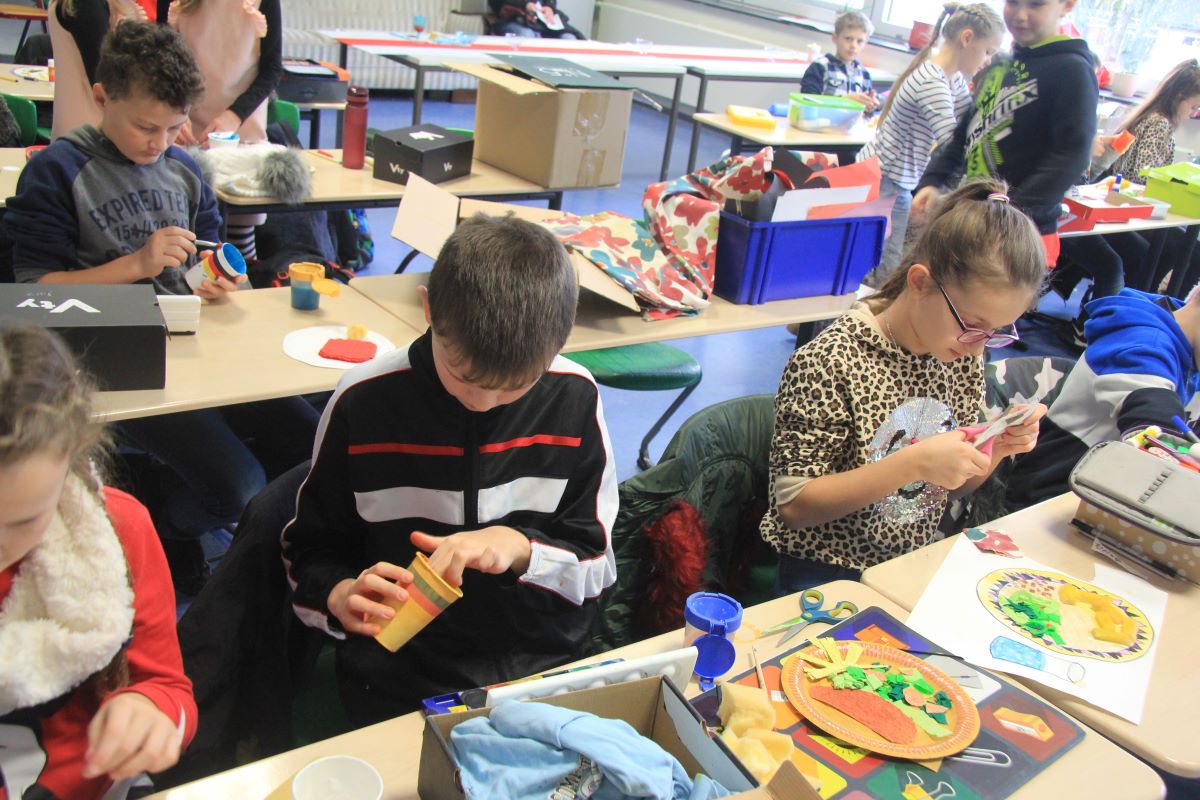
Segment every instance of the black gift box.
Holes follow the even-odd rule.
[[[374,178],[405,184],[411,172],[435,184],[471,173],[474,144],[472,137],[431,124],[422,124],[412,127],[380,132],[374,136]]]
[[[276,90],[279,99],[295,103],[345,103],[349,81],[349,72],[334,65],[309,59],[285,58],[283,62],[283,72]]]
[[[165,385],[166,327],[153,287],[149,285],[0,284],[0,326],[35,325],[52,330],[63,337],[84,367],[104,390],[162,389]]]

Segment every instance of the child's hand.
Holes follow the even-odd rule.
[[[916,478],[952,490],[957,489],[973,477],[987,474],[991,467],[991,459],[965,440],[966,435],[961,429],[929,437],[907,448],[916,462]]]
[[[146,697],[135,692],[125,692],[112,697],[101,706],[88,727],[88,744],[82,776],[91,779],[106,774],[115,782],[146,772],[156,773],[173,766],[180,757],[180,737],[176,724]]]
[[[337,618],[345,631],[373,637],[380,632],[382,625],[394,617],[395,611],[383,602],[384,599],[394,599],[399,602],[405,602],[409,596],[404,587],[413,582],[413,576],[408,570],[386,562],[379,562],[364,571],[355,579],[346,579],[338,583],[331,591],[327,600],[328,611]]]
[[[194,242],[195,234],[185,228],[170,226],[155,231],[137,252],[137,279],[157,277],[166,267],[179,267],[184,265],[190,256],[197,252]]]
[[[429,559],[430,567],[452,585],[458,587],[462,585],[463,570],[467,568],[490,574],[500,574],[509,570],[522,575],[528,568],[531,552],[531,545],[528,538],[513,528],[502,526],[493,526],[481,530],[461,532],[445,537],[431,535],[417,531],[410,534],[410,541],[419,549],[431,554]]]
[[[1112,135],[1097,135],[1094,140],[1091,153],[1093,159],[1101,158],[1104,154],[1108,145],[1116,138]]]
[[[1031,451],[1036,446],[1040,424],[1040,420],[1047,412],[1047,406],[1039,403],[1036,409],[1029,418],[1019,424],[1010,426],[995,438],[992,450],[992,460],[997,463],[1007,457]]]
[[[880,106],[874,92],[866,93],[852,93],[848,95],[849,98],[861,103],[865,106],[865,113],[869,114],[873,113]]]
[[[910,219],[912,224],[920,226],[926,224],[940,195],[938,189],[932,186],[922,187],[914,196],[910,209]]]
[[[232,132],[238,130],[243,121],[232,110],[226,110],[217,115],[201,133],[199,138],[201,146],[208,147],[208,134],[216,132]]]
[[[203,280],[198,288],[194,289],[193,293],[203,299],[213,302],[221,301],[231,292],[238,291],[238,284],[244,283],[247,279],[245,274],[238,276],[235,282],[221,276],[214,282],[207,279]],[[198,255],[202,258],[211,251],[203,251]]]

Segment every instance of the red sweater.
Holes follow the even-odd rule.
[[[106,506],[128,563],[134,596],[134,622],[132,635],[126,647],[131,683],[116,693],[135,691],[147,697],[182,730],[185,747],[195,733],[197,714],[190,681],[184,674],[176,630],[174,593],[167,563],[148,512],[134,497],[108,486],[103,490]],[[40,765],[35,784],[61,800],[101,797],[112,784],[106,775],[89,781],[81,776],[87,744],[87,727],[100,706],[87,682],[63,698],[33,709],[20,709],[0,719],[0,733],[6,740],[0,748],[0,800],[15,798],[5,786],[22,785],[33,775],[17,775],[17,770],[28,770],[31,764]],[[0,603],[8,596],[20,563],[0,572]],[[4,734],[5,726],[29,727],[36,738]],[[45,711],[31,719],[31,712]]]

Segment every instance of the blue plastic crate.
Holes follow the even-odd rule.
[[[775,300],[853,292],[864,277],[880,261],[888,219],[881,216],[786,222],[753,222],[722,210],[718,237],[714,291],[723,298],[737,304],[758,304]]]

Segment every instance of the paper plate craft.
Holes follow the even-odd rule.
[[[387,338],[373,331],[351,330],[362,326],[322,325],[292,331],[285,336],[282,343],[285,354],[294,359],[314,366],[338,369],[347,369],[393,350],[394,346]],[[360,333],[364,334],[359,338],[354,338]]]
[[[990,572],[978,583],[978,597],[990,613],[1022,637],[1056,653],[1113,662],[1137,659],[1147,652],[1154,637],[1153,628],[1143,613],[1129,602],[1100,588],[1055,572],[1031,569],[1006,569]]]
[[[34,80],[49,81],[49,69],[45,66],[20,66],[12,68],[12,74],[17,76]]]
[[[952,412],[944,403],[931,398],[913,398],[900,405],[878,429],[869,447],[867,462],[878,461],[917,441],[957,428]],[[879,512],[891,520],[905,524],[919,522],[938,508],[948,492],[945,488],[922,481],[918,481],[902,487],[894,493],[882,499],[878,504]]]
[[[820,638],[785,664],[781,679],[784,694],[809,722],[841,741],[883,755],[914,760],[931,760],[955,755],[970,745],[980,733],[979,711],[965,691],[942,671],[913,655],[885,645]]]

